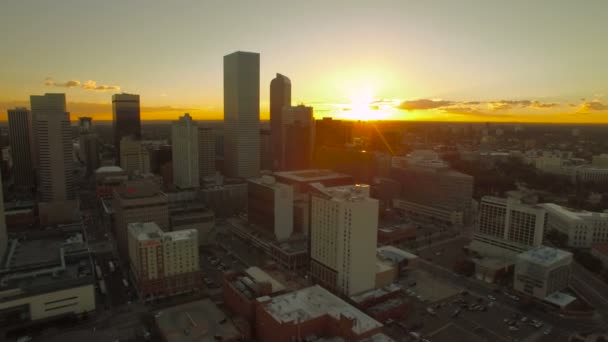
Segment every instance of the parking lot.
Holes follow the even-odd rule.
[[[498,294],[483,297],[449,284],[443,279],[421,270],[410,272],[407,278],[401,280],[402,286],[407,287],[406,292],[411,299],[412,309],[405,319],[388,325],[387,332],[399,340],[405,335],[409,336],[410,340],[415,340],[417,336],[432,341],[517,341],[526,340],[535,341],[549,336],[553,329],[545,322],[535,321],[532,317],[528,317],[506,305],[501,304],[502,295]]]

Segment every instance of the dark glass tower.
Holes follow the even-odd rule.
[[[282,115],[283,108],[291,106],[291,84],[290,79],[283,75],[277,73],[275,78],[270,82],[270,112],[271,130],[273,165],[273,169],[277,170],[283,168],[283,148],[284,144],[283,139],[283,124]]]
[[[120,162],[120,142],[123,137],[130,136],[134,137],[137,141],[141,139],[140,105],[140,100],[139,95],[129,94],[114,94],[112,97],[114,144],[116,152],[116,161]]]

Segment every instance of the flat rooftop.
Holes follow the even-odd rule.
[[[257,282],[267,282],[271,284],[272,288],[272,293],[283,291],[285,288],[285,286],[267,273],[258,267],[250,267],[244,271],[247,274]]]
[[[268,300],[264,305],[264,309],[277,321],[283,323],[308,321],[326,315],[328,315],[338,320],[343,316],[354,319],[353,333],[361,334],[373,329],[381,327],[383,325],[372,318],[321,287],[317,285],[289,293],[271,298],[265,297],[258,298],[258,302]]]
[[[566,258],[572,258],[572,253],[559,249],[546,246],[541,246],[536,248],[526,251],[518,255],[518,260],[524,260],[528,262],[545,266],[548,266],[554,263],[562,260]]]
[[[351,185],[332,187],[326,187],[319,183],[311,184],[316,190],[331,198],[331,200],[335,201],[346,202],[377,202],[377,199],[370,197],[370,186],[366,184],[361,184]]]
[[[380,298],[389,294],[396,292],[403,291],[402,287],[396,284],[391,284],[387,286],[367,291],[350,297],[350,299],[356,303],[361,303],[371,299]]]
[[[0,273],[0,302],[6,301],[25,296],[89,284],[94,282],[93,268],[87,243],[84,241],[82,233],[72,231],[72,227],[69,227],[69,231],[62,231],[50,232],[46,231],[30,235],[27,239],[17,240],[10,240]]]
[[[176,306],[157,312],[155,320],[157,325],[161,333],[168,342],[214,342],[220,340],[236,340],[240,335],[230,319],[210,300],[206,299]]]
[[[608,218],[608,213],[592,212],[584,210],[577,210],[569,208],[552,203],[545,203],[540,205],[551,213],[559,215],[564,216],[571,220],[582,220],[586,218],[591,218],[593,217],[605,219]]]
[[[345,174],[336,172],[332,170],[326,169],[308,169],[304,170],[287,171],[279,172],[275,172],[274,175],[295,181],[302,182],[317,182],[330,179],[343,178],[352,178],[352,176]]]
[[[406,251],[393,246],[387,245],[389,246],[382,246],[377,249],[377,253],[384,258],[389,259],[396,262],[400,262],[404,260],[411,260],[419,258],[417,255],[410,253]]]

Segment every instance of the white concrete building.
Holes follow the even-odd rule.
[[[193,121],[190,115],[186,112],[178,121],[174,121],[172,125],[172,153],[173,181],[176,186],[182,189],[193,188],[198,188],[200,183],[199,167],[199,129],[196,121]]]
[[[573,258],[572,253],[558,249],[545,246],[541,246],[517,255],[514,274],[514,288],[515,290],[540,299],[544,299],[549,296],[568,287],[571,272],[570,268]]]
[[[350,296],[374,288],[375,284],[378,219],[379,201],[369,197],[369,185],[357,185],[326,188],[318,183],[314,185],[317,191],[311,194],[310,256],[312,278],[317,282],[336,292]]]
[[[608,242],[608,213],[603,213],[580,210],[575,210],[551,203],[546,203],[541,205],[548,213],[547,229],[553,229],[568,236],[568,246],[578,248],[588,248],[597,243]]]
[[[165,232],[154,222],[146,223],[132,223],[128,225],[129,235],[129,261],[137,282],[137,287],[141,294],[147,294],[152,293],[159,296],[191,291],[196,287],[187,288],[200,282],[200,271],[198,247],[198,232],[193,229]]]
[[[516,255],[531,248],[540,246],[542,243],[546,219],[546,212],[541,206],[525,204],[518,198],[499,198],[485,195],[480,202],[478,223],[475,229],[470,249],[484,256],[505,259],[511,259]]]
[[[257,53],[237,51],[224,57],[224,155],[226,175],[229,177],[248,178],[258,177],[260,170],[260,128],[259,111],[260,105],[259,100],[260,78],[259,74],[260,66],[260,55]]]
[[[293,232],[293,221],[294,195],[293,188],[289,185],[276,182],[275,178],[271,176],[264,176],[257,179],[250,179],[248,182],[248,198],[247,202],[248,208],[248,221],[269,233],[278,241],[286,240],[290,238]]]
[[[120,166],[129,174],[142,174],[150,172],[150,163],[148,150],[142,145],[141,141],[135,139],[132,137],[128,136],[122,138],[120,142]]]

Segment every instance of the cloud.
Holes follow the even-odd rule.
[[[80,81],[76,80],[71,80],[64,82],[55,82],[51,77],[47,77],[45,80],[44,84],[47,86],[62,87],[71,88],[78,87],[81,85]]]
[[[441,108],[442,111],[446,113],[452,114],[467,115],[484,115],[486,114],[472,107],[462,106],[453,106],[449,107]]]
[[[87,82],[82,83],[78,80],[71,80],[64,82],[57,82],[51,77],[47,77],[44,82],[44,85],[50,87],[80,88],[85,90],[96,91],[105,91],[110,90],[119,91],[121,87],[114,85],[97,85],[96,81],[90,80],[85,81]]]
[[[585,113],[593,111],[607,111],[608,109],[608,104],[604,104],[598,100],[594,100],[592,101],[588,101],[583,103],[577,112],[581,113]]]
[[[399,109],[410,110],[421,110],[434,109],[448,106],[454,103],[451,101],[441,100],[421,99],[417,99],[419,100],[403,101],[398,107]]]
[[[529,106],[536,108],[550,108],[558,106],[558,104],[556,103],[545,103],[537,101],[533,101],[531,105]]]
[[[119,91],[121,87],[114,85],[99,85],[94,81],[92,80],[88,80],[82,84],[82,88],[86,90],[101,90],[99,91],[114,90]]]

